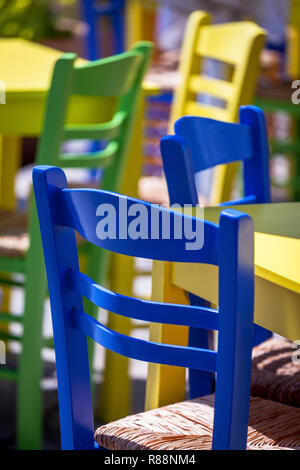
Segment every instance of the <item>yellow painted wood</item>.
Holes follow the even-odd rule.
[[[194,74],[196,75],[191,75],[189,83],[189,89],[194,93],[198,93],[201,89],[202,93],[206,93],[214,95],[217,89],[218,96],[222,99],[227,100],[231,99],[234,93],[234,88],[233,84],[227,81],[198,75]]]
[[[291,0],[290,24],[287,30],[287,69],[288,73],[292,79],[299,79],[300,73],[300,0]]]
[[[185,396],[185,368],[167,366],[155,364],[149,364],[148,369],[145,408],[147,410],[184,400]],[[188,299],[186,293],[171,283],[171,263],[154,262],[153,270],[152,299],[156,301],[185,304],[188,304]],[[155,324],[150,324],[150,340],[170,344],[187,345],[188,341],[188,328],[179,326]]]
[[[248,214],[253,218],[255,226],[255,271],[256,275],[289,289],[300,293],[300,265],[295,260],[300,259],[300,217],[299,219],[300,205],[299,201],[294,203],[288,203],[248,205],[235,206],[235,209]],[[204,216],[206,220],[217,223],[219,219],[220,213],[225,207],[207,207],[204,211]],[[201,277],[202,291],[214,289],[211,284],[211,279],[207,272]],[[199,278],[193,274],[190,276],[191,282],[198,282]],[[186,270],[189,271],[189,266],[193,269],[192,265],[186,265]],[[213,271],[217,268],[209,267],[208,271]],[[187,213],[192,211],[187,210]]]
[[[254,219],[255,229],[255,322],[268,329],[293,341],[300,339],[300,222],[299,218],[300,208],[300,203],[282,203],[278,204],[244,205],[234,207],[248,214]],[[172,289],[179,288],[186,292],[190,292],[216,305],[218,304],[218,267],[204,264],[178,263],[156,263],[153,272],[153,296],[156,301],[167,301],[167,293],[173,293]],[[163,370],[161,366],[150,365],[147,383],[147,398],[146,405],[148,409],[182,399],[182,392],[185,381],[183,376],[171,379],[168,370]],[[151,340],[161,341],[165,332],[169,333],[168,341],[172,342],[173,336],[168,326],[152,324],[151,331]],[[220,213],[225,207],[207,207],[205,211],[205,219],[214,222],[218,222]],[[180,336],[180,327],[175,333]],[[183,327],[181,334],[185,335]],[[179,387],[178,395],[175,391]]]
[[[131,395],[129,375],[129,362],[128,358],[119,355],[111,351],[106,350],[104,375],[101,387],[101,396],[99,414],[100,419],[104,422],[110,422],[125,416],[130,412],[130,403]],[[114,331],[117,331],[128,336],[131,330],[131,322],[128,318],[116,315],[110,312],[107,326]]]
[[[21,140],[16,137],[0,137],[0,207],[4,209],[13,209],[15,205],[14,185],[15,179],[15,174],[20,165],[21,153]],[[7,105],[0,105],[4,107]]]
[[[156,3],[155,1],[147,0],[127,0],[126,3],[126,42],[128,50],[134,43],[143,40],[153,40],[154,18],[155,18],[154,14]]]
[[[274,283],[300,294],[300,263],[296,261],[300,259],[300,241],[295,238],[289,238],[259,233],[255,235],[255,274]]]
[[[300,237],[300,219],[299,215],[300,211],[300,202],[293,202],[289,203],[256,204],[248,205],[237,205],[233,208],[249,215],[253,218],[255,226],[255,232],[263,233],[299,239]],[[204,207],[204,218],[209,221],[216,223],[220,222],[219,221],[220,212],[226,208],[226,206],[218,207]],[[192,213],[191,209],[185,209],[187,214]]]
[[[15,194],[14,190],[15,174],[20,165],[21,157],[21,139],[14,137],[0,137],[0,207],[3,209],[13,209],[15,206]],[[1,307],[2,311],[10,312],[11,288],[3,286],[2,289],[2,302]],[[3,325],[3,329],[8,327]],[[11,278],[9,274],[7,278]]]
[[[287,69],[288,74],[291,78],[296,80],[299,79],[300,71],[300,27],[290,26],[287,33],[288,39]]]
[[[280,279],[277,275],[277,283],[271,282],[266,274],[255,267],[255,314],[254,319],[256,323],[276,333],[293,341],[300,338],[300,303],[299,286],[300,280],[298,280],[298,289],[293,291],[284,286],[285,282],[280,283]],[[182,264],[174,264],[173,268],[172,279],[173,284],[205,299],[214,304],[218,304],[218,268],[209,265],[191,264]],[[299,246],[299,240],[296,240]]]
[[[300,243],[298,239],[285,237],[281,237],[259,233],[255,233],[255,275],[268,281],[297,293],[300,294],[300,264],[294,261],[300,258]],[[188,280],[194,292],[197,288],[202,294],[201,296],[214,303],[217,303],[218,299],[216,279],[218,275],[218,268],[210,265],[183,264],[174,268],[172,283],[186,289]]]
[[[258,63],[260,52],[264,44],[265,32],[252,22],[240,22],[217,25],[210,25],[210,16],[204,12],[197,11],[190,15],[187,26],[182,50],[179,70],[180,78],[180,83],[174,96],[170,122],[170,131],[172,132],[174,122],[183,115],[192,114],[230,122],[237,121],[239,107],[244,104],[249,104],[252,100],[259,69]],[[219,166],[215,171],[213,186],[210,196],[210,201],[213,205],[230,199],[233,181],[237,166],[232,164],[225,166]],[[233,76],[228,81],[209,79],[201,73],[201,66],[203,58],[211,58],[223,61],[234,66]],[[197,93],[207,93],[217,98],[224,100],[224,109],[215,106],[199,104],[197,100]]]
[[[255,322],[265,327],[292,340],[300,338],[300,224],[299,219],[300,203],[284,203],[280,204],[267,204],[248,206],[236,206],[236,208],[252,216],[255,224]],[[215,304],[218,304],[218,268],[203,264],[183,264],[174,264],[172,276],[172,282],[181,288],[189,291]],[[221,208],[205,208],[205,219],[217,222]]]

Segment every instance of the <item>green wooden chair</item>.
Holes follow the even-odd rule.
[[[151,52],[151,44],[142,42],[135,45],[129,52],[90,63],[75,64],[76,55],[72,53],[64,54],[56,63],[47,102],[43,129],[38,148],[36,162],[40,164],[49,164],[64,167],[104,168],[100,187],[112,191],[118,191],[126,165],[126,158],[133,128],[141,86]],[[17,369],[0,368],[0,379],[17,380],[17,446],[23,449],[37,449],[42,447],[42,416],[43,412],[42,403],[41,381],[43,374],[42,348],[46,346],[42,333],[44,304],[46,293],[45,275],[42,249],[35,206],[31,201],[28,216],[14,212],[0,211],[0,285],[19,285],[25,289],[25,303],[23,315],[19,316],[6,312],[0,312],[0,324],[5,325],[17,322],[23,324],[23,332],[21,336],[11,334],[9,327],[0,334],[0,339],[19,341],[22,346]],[[98,108],[94,113],[102,117],[102,122],[81,124],[68,124],[68,110],[74,95],[83,95],[88,100],[90,96],[99,98]],[[103,281],[109,260],[99,248],[87,251],[83,242],[80,247],[87,256],[86,270],[90,276]],[[104,148],[94,153],[74,154],[61,153],[61,144],[70,139],[81,139],[100,140],[106,144]],[[16,282],[7,278],[12,273],[24,273],[24,282]],[[88,305],[88,310],[93,313]],[[95,104],[95,98],[91,103]]]

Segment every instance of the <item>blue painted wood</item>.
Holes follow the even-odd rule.
[[[253,339],[254,284],[254,226],[251,217],[241,217],[231,209],[222,212],[220,217],[221,245],[219,276],[219,325],[217,371],[217,383],[215,397],[215,406],[213,444],[213,449],[245,449],[247,440],[247,424],[249,409],[249,402],[251,375],[251,354]],[[221,408],[223,413],[218,412]]]
[[[191,159],[191,163],[185,163],[186,171],[195,173],[218,165],[238,161],[242,161],[243,171],[244,193],[245,201],[239,199],[238,203],[249,203],[249,200],[258,203],[270,203],[269,151],[267,129],[263,111],[255,106],[241,106],[240,111],[240,124],[228,123],[200,117],[186,116],[178,120],[174,126],[176,136],[175,145],[181,145],[181,149],[177,150],[178,154],[177,161],[181,159],[187,161]],[[165,171],[168,187],[174,187],[176,181],[182,177],[180,173],[176,178],[176,168],[170,173],[171,164],[168,159],[172,160],[171,149],[169,157],[167,147],[162,146],[163,163],[169,171]],[[178,136],[182,138],[185,144],[180,143]],[[189,174],[189,180],[193,177]]]
[[[190,116],[186,116],[177,120],[174,126],[175,134],[181,136],[188,145],[192,159],[195,173],[215,166],[219,164],[225,164],[230,162],[250,159],[253,154],[253,144],[250,127],[242,124],[237,124],[218,121],[212,119]]]
[[[191,367],[209,371],[216,371],[216,360],[217,354],[215,351],[211,351],[200,348],[177,346],[152,342],[131,337],[118,333],[106,327],[92,317],[83,312],[73,310],[71,314],[73,327],[83,332],[95,341],[100,345],[110,350],[130,358],[143,361],[154,363],[184,367]]]
[[[146,249],[157,259],[164,259],[161,252],[166,251],[166,260],[193,262],[210,259],[219,263],[220,271],[220,306],[218,312],[203,307],[172,305],[175,325],[181,316],[180,324],[198,325],[197,316],[198,312],[200,327],[219,328],[219,346],[217,352],[199,347],[169,345],[140,340],[117,333],[107,328],[83,311],[82,295],[101,306],[135,318],[149,318],[151,311],[156,322],[171,321],[171,306],[124,297],[104,289],[79,272],[77,251],[74,228],[85,234],[92,243],[96,240],[97,220],[94,213],[100,203],[109,202],[116,208],[118,202],[126,200],[131,207],[136,200],[99,190],[68,190],[64,171],[56,167],[38,166],[33,170],[33,181],[43,245],[52,313],[58,383],[62,448],[67,449],[94,449],[92,407],[86,338],[86,334],[103,346],[123,355],[141,360],[184,367],[217,373],[215,419],[213,448],[218,449],[233,449],[245,447],[248,417],[253,313],[253,288],[254,280],[253,253],[254,233],[251,218],[230,208],[222,212],[219,225],[203,222],[206,228],[204,246],[191,257],[188,249],[172,234],[168,242],[174,250],[167,249],[162,228],[158,233],[158,240],[146,240],[140,245],[138,240],[124,239],[122,235],[108,241],[101,241],[100,246],[125,254],[137,255],[133,250],[135,245],[139,256],[145,257]],[[145,205],[157,214],[162,214],[160,207]],[[183,220],[188,218],[183,214],[176,214]],[[204,257],[199,254],[204,251]]]
[[[269,152],[266,123],[263,111],[254,106],[242,106],[240,110],[240,124],[227,123],[200,117],[186,116],[178,120],[174,125],[175,135],[164,137],[161,141],[161,151],[170,200],[170,204],[198,204],[198,197],[194,175],[198,171],[205,170],[219,164],[229,163],[235,161],[242,161],[243,168],[244,198],[224,203],[220,206],[255,203],[270,203]],[[211,375],[191,370],[189,375],[190,397],[203,396],[213,390],[213,383]],[[190,329],[189,344],[194,346],[197,344],[207,348],[212,342],[210,332]],[[255,325],[254,346],[272,336],[272,332]],[[194,296],[190,296],[191,304],[205,306],[209,305],[202,299],[198,299]]]
[[[202,307],[197,307],[182,305],[178,305],[149,301],[133,298],[115,293],[97,284],[87,276],[85,274],[71,270],[66,273],[66,280],[69,288],[75,290],[99,307],[127,317],[145,321],[187,326],[193,326],[206,329],[218,330],[218,311],[215,309]]]
[[[64,189],[57,196],[58,200],[57,204],[60,209],[56,214],[56,223],[74,228],[88,241],[107,250],[132,256],[158,260],[185,262],[200,262],[218,265],[218,226],[212,223],[173,211],[125,196],[115,194],[111,192],[86,189]],[[186,250],[186,246],[191,241],[183,229],[184,224],[189,225],[193,224],[195,233],[203,233],[204,245],[201,250]],[[127,233],[139,214],[143,217],[140,229],[139,238],[133,239],[127,237]],[[107,225],[111,225],[111,236],[101,232],[104,238],[99,238],[100,228]],[[172,227],[182,227],[182,237],[176,239]],[[120,214],[127,212],[129,217],[120,219]],[[164,228],[167,224],[171,227],[170,234]],[[150,239],[152,232],[157,234]],[[158,221],[163,221],[159,225]]]
[[[124,0],[109,0],[106,5],[97,5],[96,0],[80,0],[83,19],[88,25],[89,30],[88,30],[86,46],[86,57],[90,60],[96,60],[103,57],[103,48],[98,31],[101,27],[101,21],[105,17],[110,19],[113,35],[112,39],[113,45],[113,49],[112,54],[117,54],[125,51],[125,37]]]
[[[75,291],[67,288],[66,283],[62,281],[68,269],[79,270],[76,242],[74,231],[70,228],[55,225],[53,219],[56,194],[59,189],[67,186],[66,178],[63,172],[52,166],[47,171],[37,170],[34,177],[34,185],[37,196],[36,200],[38,204],[38,213],[44,252],[52,314],[57,371],[58,393],[60,412],[61,445],[63,449],[93,449],[93,421],[89,371],[89,365],[86,336],[79,330],[73,328],[70,315],[73,308],[83,309],[82,296]]]
[[[243,168],[244,190],[245,196],[256,195],[256,203],[269,203],[271,199],[270,192],[269,159],[269,147],[266,124],[264,114],[260,108],[253,106],[245,106],[240,108],[240,122],[249,127],[251,130],[253,145],[253,153],[250,159],[244,161]]]

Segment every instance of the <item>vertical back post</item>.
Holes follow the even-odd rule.
[[[246,448],[247,438],[251,373],[251,356],[253,337],[254,283],[254,231],[253,222],[249,216],[239,214],[235,211],[227,210],[220,215],[220,255],[219,278],[219,328],[215,404],[213,444],[213,449],[222,450],[242,450]]]
[[[56,225],[55,221],[61,208],[56,203],[56,195],[63,188],[67,187],[65,175],[61,169],[44,166],[33,170],[33,181],[42,238],[51,304],[52,319],[54,332],[60,416],[61,438],[62,449],[93,449],[94,445],[93,432],[93,419],[88,356],[86,335],[72,327],[71,312],[74,308],[83,310],[81,295],[67,288],[65,278],[68,269],[79,270],[75,235],[73,229]]]
[[[39,142],[37,154],[37,164],[50,164],[55,165],[57,161],[63,139],[63,133],[69,99],[71,93],[74,63],[77,54],[68,53],[60,57],[56,63],[54,68],[50,90],[48,95],[42,133]]]
[[[248,159],[243,162],[243,166],[244,186],[245,196],[256,194],[256,203],[270,203],[270,187],[269,164],[269,148],[265,118],[263,111],[256,107],[252,106],[242,106],[240,109],[240,123],[251,126],[253,146],[253,154],[251,159]]]

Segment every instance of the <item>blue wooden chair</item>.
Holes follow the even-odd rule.
[[[180,119],[174,125],[175,135],[163,138],[161,142],[161,150],[170,203],[189,204],[194,205],[198,203],[198,195],[194,176],[197,172],[202,171],[220,164],[240,161],[242,165],[244,196],[240,199],[223,203],[222,206],[233,206],[239,204],[270,203],[269,152],[267,129],[264,114],[262,110],[254,106],[241,106],[240,111],[240,124],[235,124],[218,121],[206,118],[187,116]],[[206,395],[214,388],[214,375],[190,370],[190,391],[191,397]],[[280,383],[280,378],[274,374],[281,349],[286,350],[287,342],[274,338],[269,344],[269,353],[274,356],[274,371],[270,362],[268,372],[273,374],[272,387],[275,381]],[[195,343],[204,347],[211,344],[212,336],[209,332],[190,328],[189,342],[191,346]],[[254,346],[258,345],[272,337],[272,332],[254,324]],[[260,372],[257,377],[260,386],[253,380],[252,388],[258,396],[268,397],[266,383]],[[190,294],[190,303],[194,305],[209,305],[202,299]],[[277,394],[281,401],[292,404],[282,391]],[[268,348],[264,344],[263,354],[268,353]],[[279,351],[274,355],[274,348]]]
[[[100,40],[100,36],[98,33],[99,26],[104,17],[109,18],[113,34],[113,50],[111,51],[111,55],[124,52],[125,48],[124,26],[125,22],[124,15],[124,0],[109,0],[106,4],[102,5],[96,0],[81,0],[82,15],[89,28],[87,36],[86,51],[86,57],[90,60],[96,60],[104,56],[103,47]]]
[[[247,440],[253,316],[254,284],[254,261],[253,257],[254,239],[253,224],[250,217],[231,209],[222,211],[219,225],[197,219],[124,196],[100,190],[84,189],[68,189],[65,173],[57,167],[39,166],[33,170],[33,180],[44,252],[52,314],[57,370],[62,449],[94,449],[94,431],[86,335],[90,337],[105,348],[134,359],[209,371],[217,372],[213,427],[209,443],[215,449],[245,449]],[[75,230],[90,242],[105,249],[131,256],[178,262],[198,262],[218,265],[220,272],[219,309],[158,303],[140,300],[116,294],[98,285],[79,271]],[[218,330],[218,352],[197,347],[161,344],[133,338],[112,331],[84,312],[82,296],[105,309],[127,317],[155,322]],[[149,422],[153,426],[154,410],[98,428],[95,434],[97,443],[103,448],[119,449],[149,448]],[[159,221],[170,216],[170,228],[193,221],[195,233],[203,232],[203,247],[196,250],[187,249],[186,243],[192,240],[184,234],[179,240],[171,230],[170,239],[165,239]],[[186,402],[177,406],[191,406],[194,421],[196,416],[194,406],[199,407],[212,407],[212,401]],[[198,441],[195,448],[201,448],[204,439],[207,445],[207,433],[198,430]],[[132,226],[137,227],[137,214],[143,214],[143,232],[132,230]],[[162,435],[157,430],[150,435],[152,443]],[[161,420],[163,409],[155,419]],[[284,408],[286,414],[288,406],[275,404]],[[166,406],[169,415],[173,411]],[[259,411],[259,423],[263,417]],[[265,400],[259,399],[260,406]],[[143,419],[147,425],[143,429]],[[268,409],[263,403],[262,409]]]

